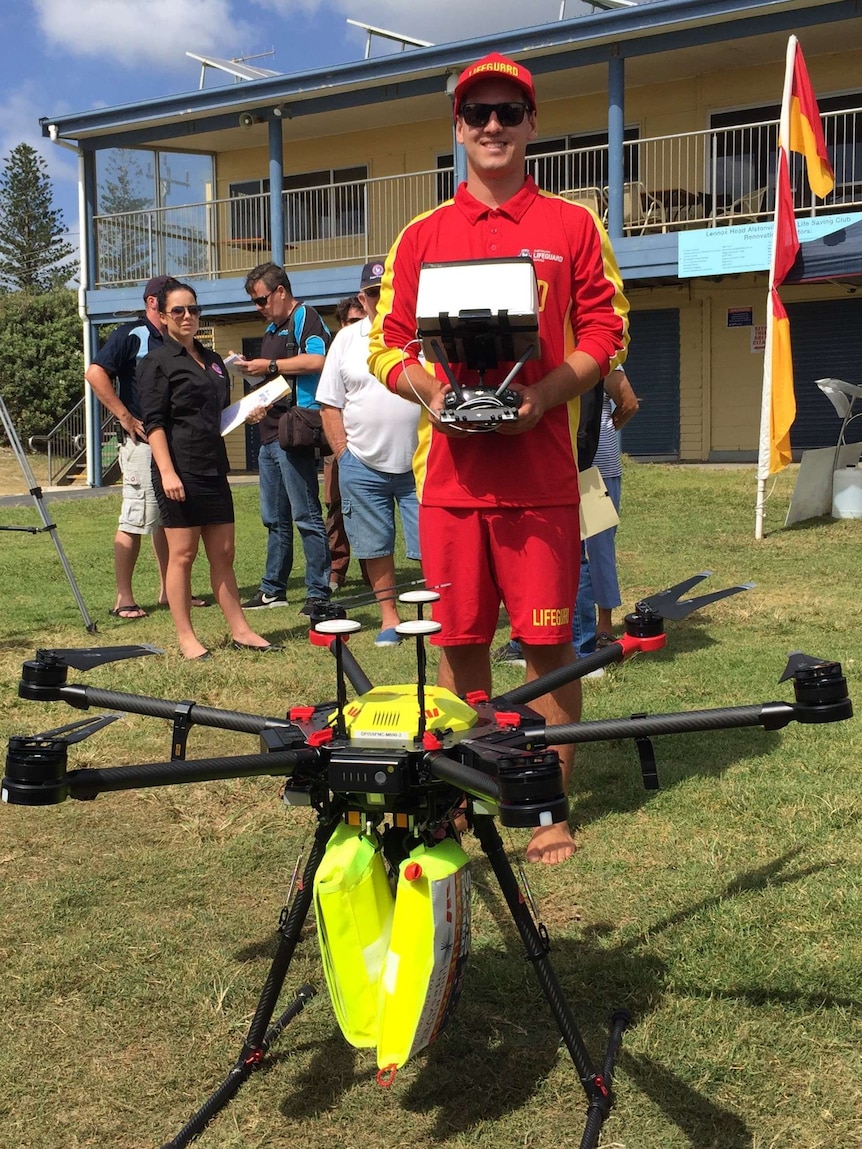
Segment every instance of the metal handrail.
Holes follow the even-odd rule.
[[[47,457],[47,486],[58,485],[86,455],[85,401],[83,397],[53,428],[44,435],[31,436],[28,441],[30,449],[36,451],[45,450]],[[106,472],[117,459],[119,445],[115,431],[116,417],[99,402],[102,451],[102,472]]]
[[[663,206],[644,224],[624,226],[625,231],[641,233],[693,227],[711,227],[767,219],[773,211],[775,154],[778,122],[768,121],[625,141],[623,146],[625,181],[643,186],[648,196]],[[95,216],[97,286],[136,284],[159,272],[208,279],[244,274],[271,256],[269,192],[192,204]],[[290,269],[364,262],[388,250],[404,223],[449,197],[454,189],[454,168],[448,167],[406,174],[282,191],[285,226],[284,265]],[[862,138],[862,107],[823,114],[824,134],[836,168],[836,189],[825,201],[815,201],[802,172],[802,157],[793,156],[790,169],[797,211],[813,215],[845,208],[862,208]],[[528,169],[546,190],[570,193],[579,188],[603,189],[608,184],[608,147],[567,148],[527,157]]]

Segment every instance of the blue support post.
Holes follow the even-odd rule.
[[[281,117],[273,115],[269,118],[268,125],[269,153],[270,211],[271,259],[280,266],[284,264],[285,254],[285,237],[283,197],[282,193],[284,172],[282,122]]]
[[[623,233],[624,136],[625,100],[624,86],[625,72],[624,59],[618,55],[610,57],[608,74],[609,86],[608,119],[608,231],[612,240],[623,238]]]

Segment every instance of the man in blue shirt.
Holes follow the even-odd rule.
[[[319,410],[314,394],[332,336],[316,310],[294,298],[289,280],[283,268],[272,262],[255,267],[246,278],[245,287],[255,307],[267,321],[259,358],[238,362],[243,375],[261,376],[264,381],[280,375],[291,380],[295,393],[269,407],[260,422],[259,474],[261,518],[268,531],[266,566],[259,590],[242,606],[247,610],[287,605],[286,591],[293,561],[293,524],[299,532],[306,561],[306,600],[300,611],[314,622],[330,616],[330,553],[319,498],[318,460],[316,450],[303,448],[282,449],[278,440],[278,421],[294,400],[299,407]]]
[[[151,481],[151,454],[141,420],[135,383],[138,363],[152,347],[163,345],[162,327],[156,298],[168,277],[160,276],[149,280],[144,289],[145,315],[143,319],[123,324],[114,330],[87,369],[85,378],[99,400],[116,418],[121,428],[120,435],[119,462],[123,477],[123,499],[118,528],[114,539],[114,561],[117,590],[114,608],[110,613],[117,618],[131,620],[146,617],[147,612],[137,604],[132,588],[132,580],[143,534],[151,536],[160,576],[159,603],[167,602],[164,579],[167,563],[167,546]]]

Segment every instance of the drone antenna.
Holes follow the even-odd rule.
[[[344,644],[342,636],[357,632],[361,629],[361,622],[344,618],[320,621],[314,628],[318,633],[335,636],[335,640],[333,644],[336,661],[337,691],[337,707],[336,730],[338,737],[345,738],[347,733],[344,713],[347,702],[347,695],[343,656]]]
[[[412,635],[416,638],[418,726],[417,738],[420,742],[424,737],[426,729],[425,689],[427,676],[427,662],[424,641],[425,636],[439,632],[442,628],[442,624],[433,620],[424,618],[424,605],[439,600],[440,596],[435,590],[422,589],[406,592],[398,597],[401,602],[415,604],[417,608],[417,619],[400,623],[395,629],[401,635],[407,636]]]

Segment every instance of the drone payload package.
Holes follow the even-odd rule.
[[[445,1027],[459,998],[471,942],[470,873],[468,856],[455,840],[445,839],[429,847],[420,845],[400,864],[390,942],[380,982],[380,1007],[376,1062],[382,1074],[391,1073],[434,1040]]]
[[[434,343],[443,347],[448,363],[467,362],[469,341],[477,335],[494,340],[497,361],[514,363],[532,346],[534,357],[539,355],[539,294],[534,265],[530,256],[510,258],[424,263],[420,270],[416,306],[418,334],[426,361],[435,362],[440,360]]]
[[[380,980],[387,954],[392,924],[394,902],[379,844],[373,835],[364,833],[357,828],[342,824],[337,827],[326,848],[322,862],[314,877],[313,892],[319,943],[329,994],[339,1026],[346,1040],[357,1049],[377,1045]]]

